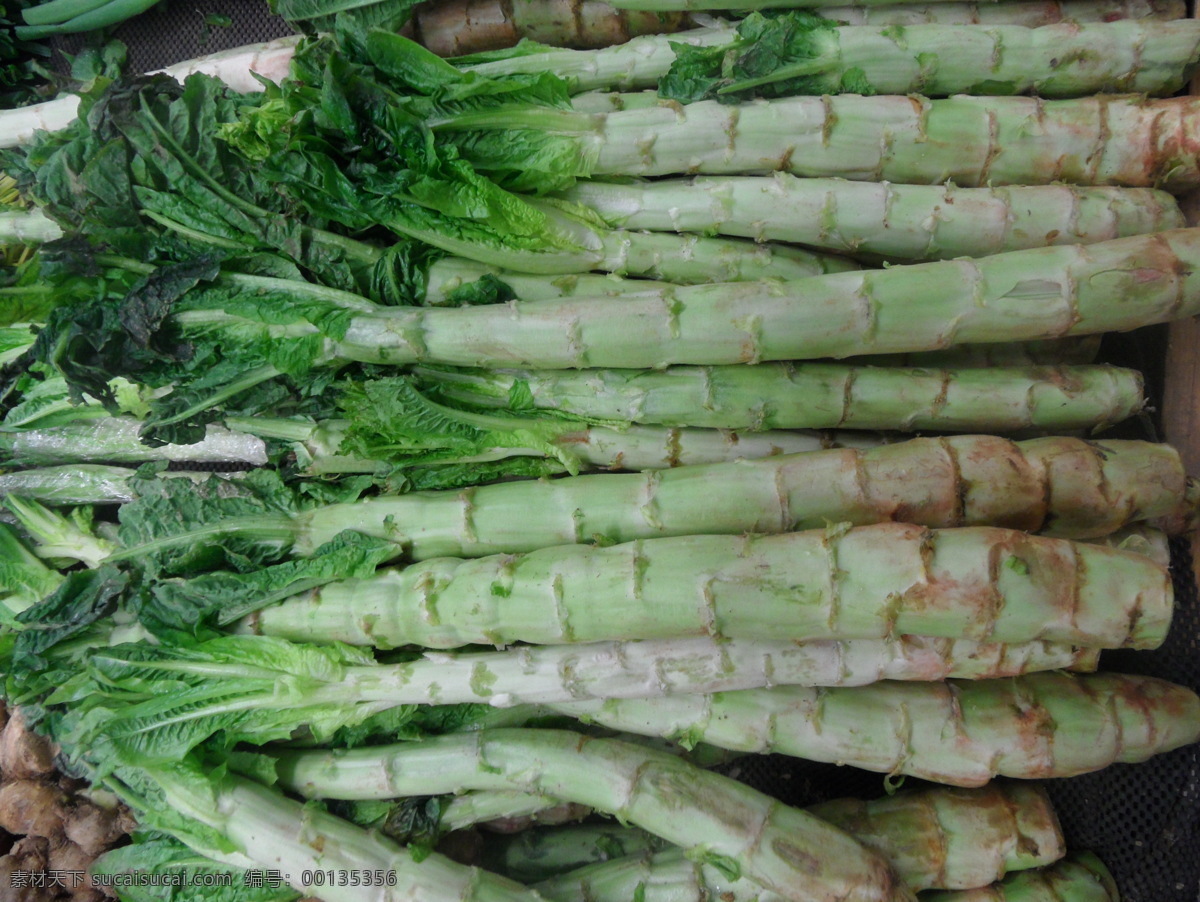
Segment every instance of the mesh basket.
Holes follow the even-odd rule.
[[[1050,782],[1049,788],[1071,848],[1094,850],[1111,869],[1127,902],[1200,902],[1200,745],[1194,745],[1138,765],[1114,765],[1098,773]],[[289,34],[287,23],[269,14],[265,0],[165,0],[159,6],[119,27],[114,34],[129,47],[129,71],[148,71],[200,55]],[[1178,609],[1169,640],[1154,652],[1105,652],[1104,668],[1161,677],[1200,691],[1200,607],[1187,541],[1173,542],[1173,563]],[[879,797],[885,787],[879,774],[775,756],[741,759],[726,771],[790,804],[805,805],[840,796]],[[1160,327],[1106,338],[1103,357],[1110,362],[1135,367],[1145,373],[1151,398],[1161,397],[1166,330]],[[1120,436],[1158,440],[1162,426],[1150,415],[1123,425]],[[59,40],[59,49],[72,54],[84,44],[79,36]],[[206,24],[215,15],[229,18],[230,26]]]

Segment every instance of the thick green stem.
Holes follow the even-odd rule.
[[[894,640],[801,643],[771,640],[672,639],[636,642],[607,642],[573,646],[521,647],[504,651],[460,654],[430,653],[410,663],[375,667],[352,668],[328,690],[352,704],[385,701],[396,705],[482,703],[500,707],[589,699],[645,697],[681,693],[712,692],[777,685],[863,685],[882,680],[940,680],[948,677],[991,678],[1062,668],[1094,668],[1097,655],[1091,650],[1059,643],[1037,641],[1013,645],[904,636]]]
[[[726,430],[634,426],[613,428],[562,421],[554,436],[546,426],[547,440],[580,470],[640,471],[752,459],[844,447],[873,447],[883,443],[884,437],[869,432],[777,430],[742,434]],[[415,449],[399,447],[395,459],[381,453],[376,459],[341,453],[348,422],[335,420],[313,423],[230,417],[225,421],[232,430],[291,442],[298,464],[307,475],[378,472],[380,466],[395,462],[414,467],[493,460],[517,456],[545,457],[546,448],[499,445],[462,456],[436,455],[427,461],[408,457]],[[558,471],[567,472],[567,464],[547,458],[547,462]],[[505,424],[510,430],[520,427],[518,420]]]
[[[424,304],[453,306],[451,295],[456,291],[485,276],[493,276],[511,288],[516,298],[531,301],[573,296],[586,297],[615,297],[657,290],[661,287],[656,281],[626,278],[612,274],[586,273],[568,274],[550,277],[519,273],[460,257],[447,256],[433,263],[427,273],[427,285]]]
[[[784,282],[762,281],[676,287],[620,298],[573,298],[456,308],[389,309],[353,317],[340,341],[327,341],[327,358],[393,365],[423,362],[464,366],[525,366],[541,368],[658,368],[672,364],[733,364],[931,350],[957,345],[1054,338],[1118,331],[1184,318],[1200,312],[1200,229],[1183,229],[1081,246],[1038,248],[984,257],[833,274]],[[261,326],[265,337],[288,334],[291,327]],[[220,318],[206,315],[200,328],[216,328]]]
[[[522,642],[549,644],[694,636],[795,640],[878,639],[907,634],[1011,643],[1045,640],[1097,648],[1156,647],[1164,640],[1174,602],[1168,573],[1145,555],[989,527],[939,531],[895,523],[767,536],[690,536],[644,540],[608,547],[573,545],[467,560],[440,558],[363,579],[330,583],[254,614],[253,629],[298,641],[336,641],[387,648],[412,644],[434,648]]]
[[[397,540],[414,560],[447,555],[471,557],[591,541],[622,542],[644,537],[714,533],[777,533],[841,522],[869,523],[898,519],[939,527],[990,523],[1072,537],[1102,536],[1130,522],[1175,516],[1184,511],[1187,480],[1177,452],[1168,446],[1129,442],[1087,443],[1063,437],[1015,443],[983,435],[913,441],[864,450],[845,449],[727,464],[681,468],[644,475],[585,476],[547,482],[500,484],[466,490],[364,500],[354,505],[332,505],[301,515],[293,535],[297,552],[305,555],[348,527]]]
[[[958,188],[946,185],[900,185],[825,179],[802,179],[782,172],[772,177],[715,177],[627,184],[580,181],[565,197],[595,209],[613,227],[728,235],[754,239],[792,242],[830,251],[903,260],[927,260],[975,257],[1047,245],[1084,244],[1182,227],[1185,221],[1173,196],[1153,189],[1056,186],[993,188]]]
[[[937,788],[906,792],[873,801],[839,800],[808,808],[810,812],[845,830],[888,860],[902,881],[914,889],[975,887],[995,881],[1011,871],[1022,871],[1052,863],[1064,854],[1064,843],[1056,818],[1044,791],[1036,787],[1008,784],[973,790]],[[554,902],[619,902],[644,896],[644,902],[698,902],[716,897],[731,902],[775,902],[746,880],[733,880],[702,862],[690,862],[677,850],[659,852],[652,849],[650,853],[587,866],[541,882],[536,888]],[[555,831],[539,831],[548,845],[554,843]]]
[[[896,775],[905,774],[952,785],[981,786],[996,775],[1033,779],[1069,776],[1094,771],[1116,762],[1137,762],[1200,740],[1200,699],[1189,689],[1149,677],[1107,673],[1085,674],[1040,673],[993,681],[929,683],[883,682],[861,687],[834,689],[804,689],[789,687],[667,699],[595,702],[553,706],[557,710],[605,726],[645,735],[681,737],[739,751],[774,752]]]
[[[435,3],[419,4],[402,30],[440,56],[457,56],[509,47],[526,38],[554,46],[597,47],[621,43],[638,34],[672,31],[684,26],[687,20],[683,15],[619,10],[600,0],[531,0],[514,4],[473,0],[441,0]]]
[[[277,762],[282,784],[305,795],[326,798],[363,799],[461,791],[465,789],[532,789],[607,811],[689,850],[693,855],[724,863],[787,899],[856,902],[907,897],[884,862],[841,831],[734,781],[697,768],[676,757],[618,741],[591,739],[569,732],[546,730],[491,730],[471,734],[438,736],[420,743],[329,753],[283,753]]]
[[[826,273],[852,271],[860,268],[856,263],[829,254],[781,243],[752,243],[737,239],[620,229],[599,233],[603,251],[591,269],[631,276],[656,279],[683,285],[751,281],[762,279],[793,280]],[[584,271],[571,267],[556,267],[549,272],[575,273]]]
[[[408,850],[320,810],[286,798],[282,793],[239,777],[224,776],[215,787],[197,786],[195,780],[163,770],[153,770],[145,775],[159,786],[170,809],[194,819],[217,832],[234,848],[213,849],[218,858],[234,851],[262,868],[280,871],[286,881],[300,891],[310,892],[314,870],[333,877],[319,889],[323,902],[537,902],[542,897],[506,879],[455,863],[435,853],[418,861]],[[387,875],[376,885],[339,886],[338,873]],[[204,853],[203,834],[189,833],[181,838]]]
[[[958,94],[995,95],[1035,94],[1044,98],[1127,93],[1169,95],[1180,91],[1200,57],[1200,24],[1186,20],[1162,21],[1147,19],[1085,24],[1050,25],[1034,28],[1011,25],[976,26],[914,25],[898,29],[894,26],[847,26],[836,29],[836,50],[828,54],[827,90],[836,91],[844,74],[858,69],[877,94],[943,96]]]
[[[162,460],[178,463],[239,464],[263,465],[268,461],[264,439],[289,442],[305,474],[373,473],[394,460],[388,457],[366,458],[340,452],[348,425],[344,420],[319,421],[263,417],[225,417],[225,427],[210,425],[203,440],[194,444],[149,446],[139,439],[140,421],[129,417],[111,418],[103,416],[63,425],[0,433],[0,449],[21,466],[53,467],[73,462],[129,465]],[[837,448],[869,448],[884,443],[885,437],[869,432],[780,430],[746,433],[715,429],[628,426],[620,429],[563,421],[549,440],[582,469],[638,471],[759,458]],[[31,474],[0,476],[0,493],[21,494],[4,486],[24,484],[39,497],[47,485],[44,468],[41,477]],[[499,446],[474,455],[473,459],[545,455],[545,449]],[[126,482],[133,473],[115,467],[106,473],[110,485]],[[399,460],[412,466],[422,466],[422,461],[404,457],[414,449],[398,449]],[[91,487],[83,491],[81,503],[101,503]],[[440,456],[426,462],[431,464],[463,462],[463,458]],[[500,428],[520,428],[520,421],[497,422]],[[131,493],[124,488],[118,496],[127,499]]]
[[[522,55],[466,66],[465,70],[484,77],[499,78],[516,74],[553,72],[569,82],[574,93],[596,89],[627,90],[654,87],[675,60],[675,52],[671,45],[676,43],[702,47],[723,45],[736,38],[736,31],[730,26],[719,25],[669,34],[653,34],[636,37],[625,43],[592,50],[549,48],[542,53]]]
[[[563,803],[547,795],[516,790],[472,791],[459,794],[448,800],[439,819],[440,828],[448,831],[464,829],[484,823],[505,825],[512,824],[520,828],[536,823],[553,824],[568,823],[592,813],[586,806]]]
[[[501,483],[455,491],[372,497],[352,504],[332,504],[295,514],[266,514],[225,520],[123,550],[117,557],[135,557],[158,548],[181,547],[219,535],[255,536],[259,540],[306,556],[347,528],[394,541],[398,552],[415,560],[447,556],[474,557],[602,540],[611,544],[652,537],[709,534],[780,533],[846,522],[861,524],[901,520],[936,527],[992,524],[1074,538],[1100,537],[1132,522],[1156,521],[1173,532],[1186,531],[1195,516],[1197,498],[1176,451],[1165,445],[1118,441],[1095,443],[1056,436],[1016,443],[988,435],[922,439],[867,449],[843,449],[633,474],[601,474],[548,481]]]
[[[506,408],[515,386],[536,408],[564,411],[596,421],[614,421],[746,430],[787,429],[841,429],[1009,433],[1033,430],[1060,431],[1101,429],[1136,414],[1144,405],[1141,373],[1109,367],[1027,367],[938,370],[809,363],[750,366],[674,367],[656,371],[625,370],[540,371],[534,370],[447,370],[420,368],[416,371],[445,397],[472,404]]]
[[[805,177],[840,177],[858,180],[930,185],[952,182],[960,186],[1078,184],[1160,187],[1176,193],[1200,186],[1196,135],[1200,134],[1200,97],[1151,99],[1103,95],[1071,100],[1043,100],[1039,98],[959,96],[934,101],[918,97],[837,95],[825,97],[800,97],[730,106],[709,100],[686,105],[666,104],[599,115],[540,112],[535,128],[578,135],[579,176],[737,175],[752,172],[782,171]],[[504,152],[513,139],[503,132],[479,132],[462,141],[476,167],[521,170],[521,161]],[[477,117],[469,127],[487,128]]]
[[[1200,56],[1200,24],[1189,20],[1166,21],[1145,19],[1098,23],[1040,26],[996,25],[986,28],[971,25],[917,24],[906,26],[841,26],[823,32],[805,48],[809,56],[781,62],[776,70],[760,77],[738,81],[729,87],[739,90],[802,76],[825,76],[797,93],[839,93],[844,75],[855,70],[879,95],[1034,94],[1044,97],[1069,97],[1109,93],[1142,93],[1166,95],[1179,91]],[[575,90],[654,88],[676,60],[671,44],[732,47],[731,54],[737,56],[739,39],[733,29],[708,28],[693,32],[638,37],[623,45],[595,50],[554,50],[471,66],[480,75],[499,77],[512,73],[551,71],[567,79]]]

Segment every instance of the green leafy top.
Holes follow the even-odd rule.
[[[736,38],[725,45],[704,47],[672,42],[675,59],[668,73],[659,81],[659,96],[686,103],[712,98],[725,103],[739,103],[751,98],[852,92],[868,94],[873,92],[860,69],[843,69],[837,23],[806,11],[788,11],[777,13],[751,13],[738,24]]]
[[[273,12],[308,33],[328,31],[333,29],[338,21],[351,21],[361,27],[377,27],[395,31],[408,21],[419,0],[271,0],[270,6]]]
[[[129,267],[130,284],[98,283],[91,302],[63,305],[51,311],[30,352],[13,369],[16,388],[30,389],[28,369],[34,363],[65,378],[70,403],[79,403],[86,395],[97,399],[109,414],[117,415],[128,402],[117,395],[123,379],[157,391],[147,404],[141,432],[147,444],[190,443],[203,439],[206,425],[223,413],[251,415],[290,399],[295,402],[321,395],[337,375],[334,366],[319,374],[313,369],[341,362],[327,356],[327,343],[341,340],[355,314],[377,312],[368,299],[304,282],[284,267],[272,271],[284,274],[254,281],[253,274],[226,272],[219,255],[201,254],[189,260],[154,267],[111,257]]]
[[[518,268],[521,253],[554,251],[581,252],[577,231],[481,175],[461,156],[453,133],[442,131],[455,121],[500,124],[526,110],[570,110],[566,83],[550,73],[494,79],[463,72],[413,42],[390,32],[345,28],[300,47],[293,62],[293,75],[267,100],[221,129],[221,137],[248,159],[256,160],[261,174],[311,215],[356,231],[380,224],[399,234],[497,265]],[[542,166],[525,155],[512,173],[537,169],[538,190],[553,190]]]
[[[101,767],[161,765],[176,761],[210,740],[225,749],[243,741],[259,744],[308,736],[317,741],[327,740],[342,726],[357,723],[391,704],[359,701],[347,696],[342,683],[349,667],[373,665],[371,653],[341,645],[307,646],[269,637],[228,635],[191,646],[129,644],[94,650],[86,657],[86,670],[67,681],[46,699],[45,705],[61,710],[54,737],[75,749],[107,746],[110,752],[96,764]]]
[[[213,475],[200,484],[156,477],[151,471],[132,480],[136,499],[120,507],[119,541],[127,556],[151,573],[191,574],[227,566],[245,573],[283,558],[291,547],[294,531],[293,516],[307,506],[304,498],[286,484],[277,472],[265,469],[251,471],[234,480]]]
[[[577,421],[546,416],[522,417],[498,413],[478,413],[437,404],[423,396],[405,376],[373,379],[344,386],[338,402],[347,420],[341,452],[398,465],[446,462],[467,463],[514,455],[544,456],[559,462],[569,472],[578,472],[578,459],[554,439],[580,428]]]
[[[219,129],[259,103],[270,102],[271,92],[262,97],[234,93],[212,77],[195,73],[182,86],[167,76],[149,76],[99,85],[82,99],[81,117],[64,130],[39,134],[31,145],[2,154],[5,169],[17,177],[20,191],[37,202],[69,235],[84,232],[91,244],[145,261],[174,260],[195,255],[196,243],[232,258],[270,252],[285,257],[322,284],[375,296],[382,303],[411,303],[411,289],[400,277],[409,254],[408,248],[396,253],[325,230],[321,221],[297,216],[277,190],[217,137]]]

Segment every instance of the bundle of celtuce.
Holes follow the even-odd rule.
[[[1101,336],[1200,314],[1200,238],[1171,192],[1199,184],[1191,99],[1171,97],[1200,61],[1200,27],[1152,10],[1060,9],[1065,25],[1028,24],[1029,9],[987,8],[997,25],[953,24],[978,13],[947,3],[850,26],[794,10],[756,12],[594,51],[532,44],[448,62],[395,32],[389,4],[353,3],[358,17],[319,18],[329,5],[279,2],[311,35],[251,55],[271,78],[213,77],[204,61],[164,74],[97,85],[48,132],[12,134],[2,162],[19,189],[0,228],[11,247],[0,344],[0,602],[5,699],[62,748],[62,765],[137,814],[136,840],[93,866],[97,881],[150,884],[184,872],[253,900],[759,900],[840,900],[1116,898],[1103,863],[1067,845],[1039,784],[1167,754],[1200,741],[1198,688],[1108,668],[1108,658],[1160,648],[1176,612],[1166,540],[1196,527],[1200,493],[1172,447],[1107,431],[1147,411],[1142,373],[1097,360]],[[849,765],[874,776],[871,797],[910,777],[945,785],[799,809],[730,778],[765,752]],[[544,826],[507,845],[486,831],[569,819],[584,827]]]

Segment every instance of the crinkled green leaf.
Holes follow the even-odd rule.
[[[271,0],[271,7],[276,14],[309,32],[327,31],[339,21],[351,20],[360,27],[378,27],[398,30],[410,17],[419,0]]]
[[[119,875],[148,875],[127,881],[135,885],[120,888],[121,902],[292,902],[301,896],[286,884],[275,886],[239,868],[221,863],[199,854],[178,840],[162,834],[139,832],[134,834],[132,843],[103,853],[90,867],[91,873],[108,877]]]
[[[37,604],[17,616],[21,626],[13,652],[12,667],[18,673],[32,673],[49,665],[48,653],[57,646],[78,636],[115,611],[132,587],[131,575],[112,566],[103,566],[94,570],[75,571],[66,575],[58,589]]]
[[[109,764],[145,767],[178,761],[202,744],[212,742],[225,749],[241,742],[263,743],[303,736],[325,741],[341,727],[361,722],[381,708],[380,703],[354,704],[340,684],[348,667],[374,664],[369,652],[341,645],[310,646],[264,636],[225,636],[189,646],[129,644],[94,650],[87,655],[87,681],[47,698],[46,705],[69,704],[74,713],[66,735],[72,747],[88,748],[102,742],[112,748]]]
[[[294,205],[354,232],[378,226],[459,253],[470,253],[501,265],[514,263],[505,250],[580,250],[567,235],[551,227],[544,213],[485,178],[459,156],[453,139],[433,134],[427,123],[432,117],[447,118],[470,112],[488,117],[509,107],[550,106],[564,110],[569,106],[565,83],[551,74],[491,80],[462,73],[403,37],[377,30],[359,33],[350,31],[309,44],[296,57],[302,80],[283,84],[280,95],[243,115],[239,124],[224,127],[221,138],[259,162],[259,176],[278,185]],[[543,177],[538,190],[551,190]]]
[[[391,543],[347,530],[320,547],[309,557],[268,566],[245,573],[215,572],[201,574],[190,579],[171,579],[154,586],[137,613],[140,621],[155,632],[178,630],[197,634],[202,628],[224,626],[268,605],[335,580],[365,578],[372,576],[378,566],[396,556],[396,546]]]
[[[513,479],[533,479],[561,475],[566,468],[559,461],[538,457],[509,457],[499,460],[474,462],[466,464],[441,464],[403,468],[392,477],[397,481],[390,484],[391,492],[406,492],[449,490]]]
[[[348,423],[339,451],[361,458],[399,465],[418,464],[422,467],[442,461],[453,463],[462,461],[479,462],[501,456],[538,454],[556,461],[570,471],[577,470],[579,461],[554,440],[564,432],[577,428],[575,423],[549,416],[518,417],[496,412],[479,413],[458,409],[433,402],[420,393],[408,378],[391,377],[346,384],[338,401]]]
[[[124,549],[136,549],[136,562],[152,574],[160,572],[183,575],[229,566],[247,572],[280,559],[292,545],[293,518],[306,504],[274,470],[253,470],[233,480],[213,476],[201,483],[149,476],[131,481],[137,499],[120,507],[119,541]]]

